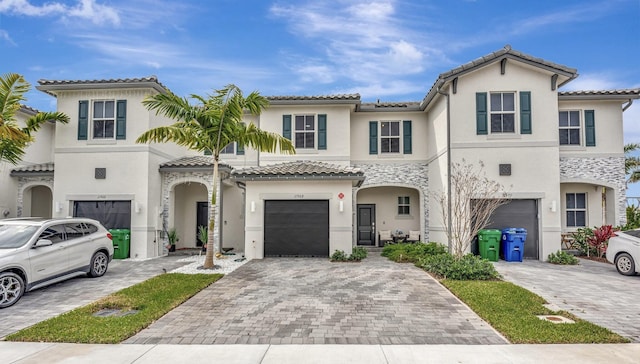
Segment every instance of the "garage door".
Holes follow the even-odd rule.
[[[329,200],[265,200],[264,230],[264,250],[265,256],[308,256],[327,257],[329,253]]]
[[[100,222],[108,229],[130,229],[131,225],[131,201],[75,201],[73,215],[75,217],[84,217],[94,219]]]
[[[524,246],[523,258],[538,259],[538,230],[537,207],[537,201],[529,199],[512,200],[507,204],[501,206],[492,214],[491,223],[487,228],[496,229],[501,229],[514,227],[517,228],[525,228],[527,231],[527,237]]]

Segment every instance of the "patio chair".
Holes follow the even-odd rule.
[[[407,238],[406,239],[407,242],[415,243],[420,241],[420,231],[412,231],[410,230]]]
[[[386,245],[386,243],[393,243],[394,241],[393,237],[390,230],[379,230],[378,233],[378,243],[380,247],[382,247]]]

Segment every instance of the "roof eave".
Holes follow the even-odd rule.
[[[250,182],[259,181],[280,181],[284,180],[303,181],[316,181],[339,180],[351,180],[354,187],[358,187],[361,186],[365,179],[364,175],[355,175],[351,174],[347,175],[333,175],[328,175],[232,175],[230,180],[243,182],[252,181]]]
[[[273,106],[284,105],[319,105],[327,104],[328,105],[334,105],[338,104],[347,105],[359,105],[361,100],[349,99],[339,99],[335,100],[325,99],[312,99],[306,100],[302,99],[298,100],[273,100],[269,99],[269,104]]]
[[[11,171],[10,174],[11,177],[41,177],[46,176],[53,177],[54,175],[54,171]]]
[[[150,81],[143,81],[139,82],[109,82],[99,83],[95,82],[79,83],[51,84],[39,85],[35,88],[52,96],[57,96],[57,92],[62,91],[92,90],[99,89],[121,89],[150,88],[155,90],[160,93],[167,93],[170,91],[156,82]]]
[[[631,99],[640,99],[640,94],[628,94],[612,95],[602,94],[598,95],[588,94],[586,95],[558,95],[559,101],[564,101],[587,100],[595,100],[618,101],[623,102],[627,101]]]

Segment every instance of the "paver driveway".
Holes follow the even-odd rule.
[[[26,293],[16,304],[8,308],[0,309],[0,338],[41,321],[90,303],[111,293],[135,284],[164,272],[163,268],[168,271],[189,263],[187,262],[177,262],[181,257],[164,257],[142,261],[122,260],[113,260],[110,264],[107,272],[103,277],[97,278],[79,277]]]
[[[426,273],[411,264],[394,263],[375,253],[360,263],[331,263],[327,259],[311,258],[269,258],[249,262],[201,292],[185,303],[130,339],[125,343],[146,344],[168,343],[175,344],[410,344],[505,344],[505,340],[475,314]]]
[[[556,265],[539,261],[509,262],[502,261],[495,263],[496,269],[503,275],[504,279],[527,289],[541,296],[550,303],[583,319],[611,330],[636,342],[640,343],[640,288],[640,276],[623,276],[618,273],[613,265],[580,259],[580,264],[575,266],[565,265]]]

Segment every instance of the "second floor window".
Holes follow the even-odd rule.
[[[230,143],[226,146],[219,152],[222,154],[233,154],[235,153],[235,149],[234,147],[235,143]]]
[[[498,93],[490,93],[490,111],[491,133],[515,133],[515,92],[502,92]]]
[[[315,148],[315,115],[295,115],[295,129],[294,131],[295,135],[294,139],[295,141],[295,148],[310,149]]]
[[[380,139],[381,145],[381,153],[400,153],[400,121],[384,121],[380,123],[381,127],[381,135]]]
[[[566,227],[586,227],[586,193],[566,193]]]
[[[113,139],[115,132],[115,101],[95,101],[93,104],[93,139]]]
[[[559,111],[559,137],[560,145],[581,145],[580,138],[581,131],[580,112],[578,111]]]

